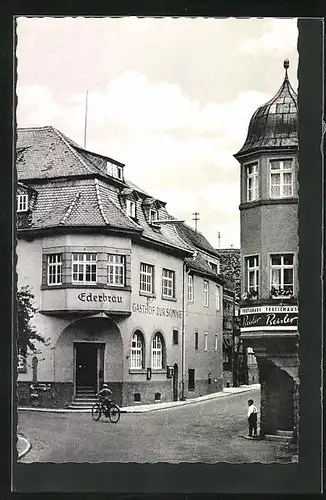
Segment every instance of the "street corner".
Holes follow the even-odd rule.
[[[17,442],[16,444],[17,448],[18,460],[22,458],[29,452],[31,448],[31,444],[29,440],[27,438],[20,434],[17,434]]]

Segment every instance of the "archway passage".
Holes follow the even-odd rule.
[[[176,401],[178,400],[178,367],[177,363],[175,363],[173,369],[173,400]]]

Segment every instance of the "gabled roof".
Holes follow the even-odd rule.
[[[187,243],[200,249],[208,253],[217,258],[218,258],[218,254],[212,245],[208,241],[200,232],[196,231],[186,224],[182,223],[177,225],[177,230],[179,234]]]

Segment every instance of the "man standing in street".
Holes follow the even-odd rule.
[[[251,399],[249,400],[248,401],[248,414],[249,433],[249,437],[257,437],[257,416],[258,412],[253,400]]]

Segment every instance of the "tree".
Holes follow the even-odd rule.
[[[227,280],[231,281],[234,285],[235,297],[236,301],[239,301],[241,296],[241,290],[240,279],[241,275],[240,258],[240,249],[230,248],[232,249],[217,249],[219,256],[221,273]]]
[[[37,310],[34,307],[34,296],[31,292],[28,286],[24,286],[17,293],[17,344],[18,354],[25,356],[30,352],[36,352],[37,350],[35,343],[38,342],[46,344],[46,340],[42,335],[38,333],[35,327],[31,324],[31,320]]]

